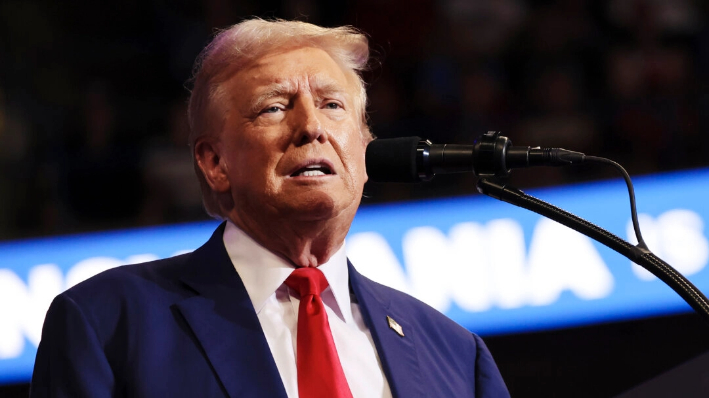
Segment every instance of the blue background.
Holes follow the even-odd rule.
[[[632,273],[627,259],[594,242],[595,246],[614,278],[614,289],[606,297],[593,300],[583,300],[571,294],[563,294],[551,304],[542,306],[526,306],[510,309],[493,308],[480,312],[467,312],[453,305],[446,313],[455,321],[484,335],[518,332],[690,311],[689,307],[668,287],[658,280],[643,281]],[[160,257],[170,256],[181,250],[193,250],[209,238],[218,223],[214,221],[39,239],[5,242],[0,244],[0,268],[7,268],[26,281],[30,269],[38,264],[54,263],[65,273],[76,263],[90,257],[104,256],[125,259],[133,255],[150,253]],[[363,206],[355,218],[350,234],[373,231],[383,235],[401,264],[405,264],[400,240],[410,228],[427,225],[446,232],[456,224],[467,221],[483,223],[502,218],[512,218],[522,226],[527,248],[530,242],[532,231],[540,216],[484,196],[474,196],[383,205]],[[627,192],[622,179],[600,183],[584,184],[528,192],[597,224],[622,238],[626,238],[626,226],[630,217]],[[671,209],[686,209],[697,213],[706,224],[709,214],[705,202],[709,194],[709,169],[642,177],[635,181],[639,212],[655,217]],[[26,381],[30,379],[36,347],[27,340],[21,356],[0,361],[0,383]],[[701,290],[709,291],[709,271],[705,267],[688,278]]]

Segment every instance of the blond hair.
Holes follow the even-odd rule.
[[[323,28],[306,22],[295,21],[251,19],[234,25],[219,32],[208,46],[201,52],[196,61],[192,80],[193,86],[189,101],[188,113],[190,132],[188,140],[193,152],[195,143],[201,136],[218,134],[223,127],[225,112],[222,108],[224,101],[223,85],[229,78],[252,62],[273,51],[291,48],[312,47],[323,50],[346,71],[350,71],[357,76],[359,91],[356,96],[357,106],[363,125],[363,134],[371,135],[366,125],[366,92],[361,73],[366,68],[369,56],[367,37],[352,27]],[[194,165],[200,184],[205,209],[210,216],[217,218],[224,218],[215,194],[208,185],[195,160]]]

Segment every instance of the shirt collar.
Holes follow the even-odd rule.
[[[290,262],[263,247],[229,220],[226,225],[223,237],[223,241],[228,254],[245,287],[256,313],[260,312],[266,302],[284,282],[295,268]],[[344,243],[331,257],[328,261],[318,267],[324,274],[335,299],[335,305],[340,308],[332,308],[347,323],[353,322],[350,299],[348,269]],[[326,294],[327,290],[322,294]]]

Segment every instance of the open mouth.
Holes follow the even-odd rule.
[[[327,165],[321,164],[312,164],[297,170],[297,171],[292,174],[291,177],[296,177],[300,176],[309,177],[315,177],[320,176],[329,175],[333,174],[332,170]]]

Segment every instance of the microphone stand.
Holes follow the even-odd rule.
[[[610,248],[646,269],[665,283],[684,299],[705,321],[709,324],[709,301],[706,296],[687,279],[670,265],[659,258],[649,250],[631,244],[611,233],[575,215],[527,194],[517,188],[501,183],[498,179],[479,178],[477,188],[480,193],[531,211],[558,222],[589,237]]]

